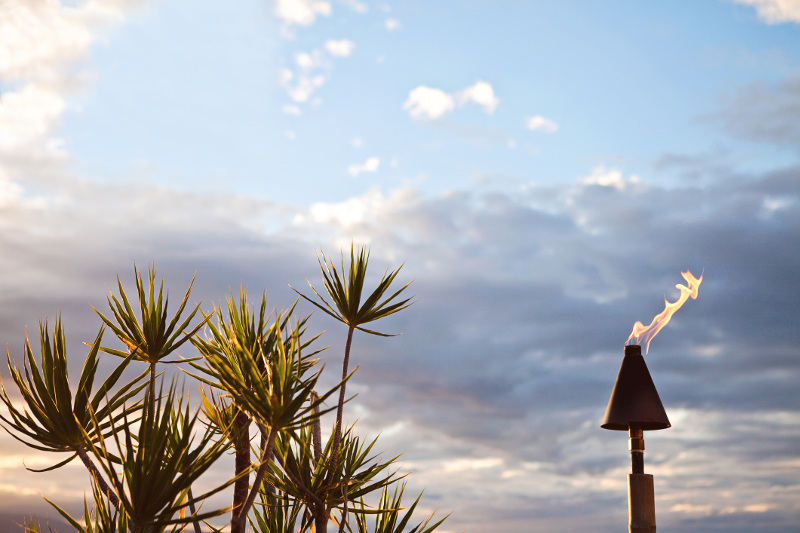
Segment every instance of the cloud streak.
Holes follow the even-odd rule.
[[[540,115],[536,115],[527,118],[525,121],[526,128],[533,131],[541,131],[547,133],[552,133],[559,130],[559,126],[555,121]]]
[[[377,171],[380,165],[380,158],[376,157],[370,157],[362,164],[353,164],[348,167],[348,172],[351,176],[356,177],[362,173],[373,173]]]

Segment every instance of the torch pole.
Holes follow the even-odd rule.
[[[643,432],[641,428],[629,427],[629,447],[631,455],[631,461],[632,473],[628,475],[629,529],[629,533],[656,533],[653,475],[644,474],[644,445]]]

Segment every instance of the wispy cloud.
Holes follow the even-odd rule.
[[[301,51],[294,54],[294,68],[285,68],[280,71],[280,84],[286,91],[288,96],[296,104],[289,108],[293,114],[299,115],[303,112],[297,104],[312,102],[311,96],[327,82],[329,74],[333,69],[331,58],[344,58],[350,56],[355,48],[355,43],[347,39],[329,40],[325,42],[324,49],[317,49],[310,52]],[[284,112],[288,108],[284,107]]]
[[[379,169],[380,163],[380,158],[376,157],[370,157],[362,164],[353,164],[348,167],[348,172],[350,175],[355,177],[362,173],[371,173],[375,172]]]
[[[533,131],[540,131],[548,133],[558,132],[559,126],[555,121],[540,115],[536,115],[526,118],[525,122],[526,128],[527,128]]]
[[[796,148],[800,143],[800,123],[797,119],[798,109],[800,109],[800,74],[775,82],[756,82],[738,88],[722,102],[720,109],[714,113],[704,115],[704,119],[721,124],[728,133],[742,138]]]
[[[331,56],[338,57],[347,57],[351,55],[355,47],[355,43],[346,39],[342,39],[340,40],[329,40],[325,42],[325,48]]]

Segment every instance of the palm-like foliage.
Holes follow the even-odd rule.
[[[213,433],[208,430],[202,433],[194,444],[197,413],[192,414],[172,386],[166,395],[160,394],[154,410],[144,409],[136,435],[128,421],[124,419],[125,432],[113,432],[112,439],[101,438],[92,451],[101,461],[102,467],[120,500],[120,509],[126,514],[131,533],[160,533],[169,525],[193,522],[225,513],[229,509],[221,509],[185,517],[177,516],[182,511],[230,485],[232,480],[195,498],[187,498],[190,487],[225,451],[223,443],[213,441]],[[116,468],[109,445],[111,441],[120,455],[121,472]]]
[[[329,438],[320,456],[316,457],[313,451],[311,432],[306,428],[292,434],[282,434],[276,445],[276,459],[282,468],[273,468],[269,475],[270,482],[282,493],[304,503],[308,511],[303,518],[304,528],[313,521],[317,530],[321,529],[321,525],[331,519],[333,510],[339,510],[340,521],[345,518],[351,507],[350,503],[395,481],[395,472],[386,472],[394,463],[397,457],[381,462],[371,455],[376,439],[365,445],[353,434],[351,426],[343,435],[336,455],[340,458],[331,476],[329,467],[333,453],[334,437]]]
[[[349,266],[343,257],[339,268],[323,254],[318,257],[325,288],[325,297],[309,283],[316,299],[300,296],[348,327],[341,381],[319,395],[316,390],[321,371],[311,345],[318,336],[306,337],[307,318],[293,317],[297,300],[288,311],[267,314],[265,292],[255,309],[250,308],[245,290],[207,315],[196,306],[185,313],[194,278],[175,313],[170,315],[162,281],[157,288],[154,269],[149,269],[146,281],[134,266],[138,302],[132,303],[117,276],[119,294],[107,297],[112,315],[97,314],[128,349],[122,350],[101,346],[103,329],[92,344],[74,397],[67,378],[63,331],[58,320],[52,343],[45,327],[41,327],[41,358],[35,359],[27,338],[23,371],[8,365],[26,407],[17,409],[3,387],[0,399],[8,408],[8,415],[0,414],[0,424],[17,439],[38,450],[70,452],[70,458],[45,470],[59,467],[78,455],[93,475],[94,507],[85,502],[83,517],[79,521],[58,510],[79,533],[181,533],[193,527],[199,533],[201,521],[213,531],[223,531],[204,521],[231,511],[230,533],[244,533],[248,520],[254,531],[275,533],[324,532],[332,521],[341,533],[368,533],[367,515],[376,515],[374,533],[400,533],[408,527],[419,497],[404,515],[399,511],[404,486],[391,492],[388,487],[400,479],[392,467],[397,457],[381,462],[373,452],[375,441],[363,442],[341,424],[350,352],[354,330],[382,336],[392,336],[363,326],[408,307],[412,300],[402,296],[409,283],[397,290],[391,288],[400,269],[386,270],[374,291],[365,290],[369,253],[351,246]],[[156,364],[182,361],[192,366],[188,374],[209,387],[201,390],[202,404],[193,411],[173,385],[156,395]],[[195,498],[191,485],[231,447],[236,452],[235,473],[229,481]],[[124,358],[93,396],[92,389],[101,351]],[[234,489],[233,505],[227,509],[196,511],[205,499],[232,484]],[[146,362],[149,368],[135,380],[113,391],[131,360]],[[203,357],[166,360],[189,340]],[[323,445],[320,417],[337,409],[332,434]],[[411,533],[431,533],[443,520],[430,525],[433,515],[413,528]],[[365,505],[365,497],[381,491],[378,507]],[[338,390],[338,403],[330,408],[323,403]],[[260,433],[260,446],[251,443],[251,430]],[[206,324],[209,330],[203,339],[195,335]],[[42,528],[32,522],[27,530],[39,533]],[[137,397],[148,386],[143,402]],[[198,312],[203,317],[192,325]],[[99,469],[89,455],[99,460]]]
[[[297,525],[304,508],[303,502],[291,498],[284,494],[277,496],[268,493],[262,490],[260,494],[261,498],[260,505],[254,506],[253,516],[250,520],[251,530],[262,533],[294,533],[298,531]]]
[[[89,504],[84,496],[84,515],[81,520],[77,520],[71,516],[63,509],[49,499],[45,498],[69,523],[73,527],[80,533],[128,533],[129,527],[126,514],[120,512],[115,507],[110,506],[101,490],[94,483],[93,487],[95,506],[90,509]],[[38,533],[40,530],[31,530]]]
[[[156,296],[155,268],[149,268],[146,288],[138,268],[134,266],[135,279],[139,305],[139,317],[136,313],[117,276],[119,298],[112,293],[108,296],[108,303],[113,315],[114,321],[108,318],[95,308],[95,310],[102,320],[116,335],[127,348],[128,352],[105,347],[101,348],[103,352],[124,357],[130,354],[134,359],[150,364],[150,382],[148,407],[152,409],[155,391],[156,364],[160,362],[176,363],[180,361],[164,361],[167,357],[192,338],[210,317],[206,318],[187,332],[190,323],[200,309],[198,303],[181,323],[181,317],[186,307],[194,280],[193,278],[174,316],[168,321],[168,297],[164,296],[162,279]]]
[[[313,356],[316,352],[307,355],[302,352],[313,340],[301,340],[307,319],[299,320],[291,327],[290,319],[294,306],[287,313],[278,313],[272,322],[268,322],[266,311],[266,298],[263,294],[258,313],[253,312],[247,304],[246,295],[242,289],[238,305],[231,295],[227,307],[227,317],[218,309],[218,324],[209,323],[210,337],[193,339],[193,343],[204,356],[205,366],[191,361],[192,366],[203,374],[195,376],[209,385],[223,389],[233,401],[230,406],[204,398],[204,409],[212,423],[230,439],[236,449],[236,474],[239,480],[234,488],[234,514],[231,525],[233,533],[244,532],[247,512],[254,502],[272,454],[272,447],[277,434],[307,424],[319,415],[317,407],[325,398],[317,398],[313,391],[320,372],[310,373],[315,363]],[[255,422],[265,439],[253,488],[249,490],[247,472],[250,468],[249,427],[251,418]]]
[[[4,428],[16,439],[30,447],[42,451],[71,453],[70,457],[44,470],[48,471],[64,465],[79,455],[101,488],[105,483],[85,451],[95,442],[114,433],[114,424],[136,409],[136,405],[125,408],[125,404],[147,385],[143,381],[144,374],[114,392],[112,390],[130,361],[127,357],[101,385],[93,396],[92,391],[98,365],[98,354],[103,333],[101,329],[92,345],[83,368],[74,398],[69,384],[64,329],[57,318],[51,342],[46,323],[40,325],[40,359],[38,365],[27,337],[24,348],[25,356],[23,368],[24,374],[8,360],[9,370],[26,406],[21,411],[15,407],[0,380],[0,399],[9,410],[8,416],[0,415]],[[115,499],[106,487],[105,493]]]
[[[369,528],[366,512],[356,513],[356,530],[347,523],[347,530],[351,533],[404,533],[421,498],[421,493],[405,513],[401,514],[402,509],[401,502],[405,487],[405,482],[399,487],[395,487],[394,491],[390,493],[389,488],[385,486],[382,490],[378,508],[370,512],[377,514],[373,529]],[[407,533],[431,533],[446,520],[447,516],[430,525],[435,513],[410,529]],[[362,509],[368,509],[362,498],[360,505]]]
[[[198,343],[198,347],[203,354],[207,365],[203,372],[214,376],[217,385],[224,389],[238,407],[244,411],[263,428],[277,428],[282,431],[300,428],[329,410],[318,412],[317,407],[337,389],[332,389],[323,396],[311,400],[320,371],[309,375],[308,369],[314,364],[301,350],[303,343],[300,338],[300,324],[295,325],[289,338],[284,342],[280,325],[281,319],[280,315],[276,318],[272,331],[276,341],[270,345],[270,353],[261,352],[255,357],[242,357],[236,344],[218,344],[212,349],[206,349],[206,345]]]
[[[387,268],[377,286],[362,302],[367,274],[369,254],[363,246],[356,254],[354,245],[351,245],[350,262],[347,271],[347,280],[343,279],[333,262],[329,260],[321,252],[322,258],[318,258],[323,278],[323,283],[331,302],[319,293],[310,281],[310,287],[319,301],[314,300],[294,290],[303,298],[324,312],[348,326],[348,330],[342,367],[342,375],[343,383],[339,393],[333,444],[333,454],[328,468],[328,481],[332,480],[338,459],[339,447],[342,431],[343,408],[346,395],[346,385],[345,380],[348,375],[350,353],[354,331],[358,330],[381,336],[391,335],[364,328],[363,325],[398,312],[413,304],[411,298],[401,299],[400,296],[410,283],[391,293],[390,288],[402,266],[391,272]],[[341,259],[341,273],[345,272],[344,257]]]
[[[290,349],[295,332],[302,341],[299,345],[299,350],[304,350],[320,336],[315,336],[310,339],[304,339],[308,316],[298,320],[294,326],[290,323],[297,303],[287,310],[277,313],[274,318],[266,313],[266,294],[262,293],[261,301],[257,313],[249,306],[245,289],[241,288],[238,303],[231,294],[226,303],[227,313],[220,307],[215,306],[214,313],[204,317],[207,322],[213,314],[217,315],[217,325],[209,321],[207,325],[209,334],[206,338],[192,337],[192,343],[206,359],[210,356],[227,359],[226,366],[238,376],[239,383],[250,389],[265,379],[272,355],[276,350],[276,343],[282,340],[285,349]],[[194,360],[188,360],[189,364],[202,375],[189,374],[214,388],[221,389],[225,388],[218,380],[214,369],[198,363]],[[319,351],[304,353],[300,365],[300,373],[303,374],[316,364],[313,358]],[[258,374],[251,373],[249,369],[255,365]]]
[[[412,304],[411,297],[397,301],[410,282],[385,298],[401,267],[391,272],[387,269],[373,292],[362,302],[362,296],[366,280],[369,254],[363,246],[356,255],[354,246],[351,246],[350,259],[346,281],[342,278],[334,263],[325,257],[324,253],[320,252],[322,257],[318,259],[323,277],[323,283],[331,302],[321,295],[309,281],[309,285],[319,301],[313,300],[294,289],[300,296],[327,314],[348,326],[368,333],[383,336],[391,335],[363,328],[363,325],[398,312]],[[341,258],[341,273],[345,272],[344,257]]]

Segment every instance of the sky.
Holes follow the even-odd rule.
[[[645,471],[654,475],[658,527],[665,532],[798,532],[800,518],[800,0],[594,1],[494,1],[242,0],[234,2],[171,0],[5,0],[0,3],[0,344],[19,362],[26,333],[36,336],[39,320],[63,318],[74,377],[101,324],[91,306],[102,310],[117,278],[132,289],[134,265],[154,265],[175,299],[195,276],[192,299],[208,309],[244,284],[253,296],[266,289],[270,307],[287,308],[308,280],[319,285],[317,251],[335,257],[352,243],[370,246],[373,275],[403,265],[398,281],[413,281],[414,306],[379,325],[398,337],[355,336],[352,361],[360,367],[347,389],[358,393],[345,415],[363,436],[381,435],[376,448],[400,457],[412,493],[424,490],[424,510],[450,515],[441,531],[480,533],[502,531],[617,532],[627,524],[627,434],[599,428],[633,323],[647,323],[680,293],[681,271],[704,275],[697,300],[690,299],[651,343],[646,361],[673,427],[646,433]],[[43,512],[42,494],[76,511],[90,483],[77,462],[49,475],[25,472],[61,460],[25,448],[3,434],[0,438],[0,513]],[[336,323],[317,312],[310,323],[325,335],[327,372],[335,375],[345,338]]]

